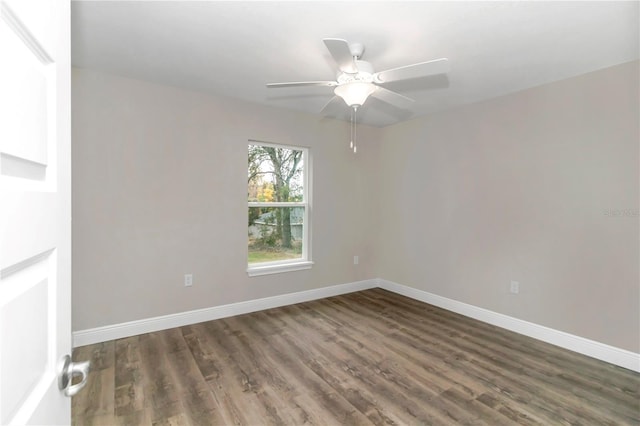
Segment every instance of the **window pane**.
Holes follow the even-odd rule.
[[[303,201],[304,193],[303,183],[304,179],[304,170],[303,151],[287,148],[283,148],[250,144],[248,154],[248,202],[276,202]]]
[[[304,205],[294,207],[249,207],[248,215],[249,219],[248,236],[248,264],[295,259],[301,259],[303,251],[303,235]]]

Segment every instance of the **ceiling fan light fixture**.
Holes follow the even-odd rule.
[[[347,105],[351,107],[363,105],[367,98],[376,90],[376,86],[371,83],[354,81],[337,86],[334,90],[335,94],[343,99]]]

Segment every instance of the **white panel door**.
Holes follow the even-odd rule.
[[[0,424],[70,424],[70,400],[59,386],[59,371],[62,358],[71,351],[70,302],[71,276],[70,112],[70,12],[68,0],[0,0]]]

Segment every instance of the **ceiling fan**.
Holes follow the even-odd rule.
[[[448,59],[444,58],[409,65],[378,72],[374,72],[372,64],[360,59],[364,51],[364,45],[360,43],[349,43],[342,39],[328,38],[323,41],[339,68],[336,81],[314,81],[271,83],[265,85],[269,88],[295,87],[306,86],[321,86],[334,87],[334,93],[345,101],[348,106],[356,109],[363,104],[370,95],[375,97],[382,101],[403,109],[410,107],[414,100],[410,98],[382,87],[380,84],[446,73],[449,69]],[[323,110],[332,102],[330,101]]]
[[[267,88],[274,88],[310,86],[321,86],[334,87],[334,97],[323,107],[322,112],[331,104],[336,97],[340,97],[351,109],[351,149],[356,152],[356,121],[358,107],[362,106],[370,95],[382,101],[403,109],[408,109],[415,100],[383,87],[380,84],[446,73],[449,69],[448,59],[444,58],[409,65],[374,73],[373,67],[370,63],[360,59],[364,51],[364,45],[360,43],[349,43],[344,39],[328,38],[322,40],[338,66],[339,70],[335,81],[316,81],[268,83]]]

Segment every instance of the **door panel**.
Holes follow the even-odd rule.
[[[2,396],[0,411],[4,414],[0,422],[5,425],[10,420],[10,416],[18,410],[21,402],[27,399],[32,391],[37,388],[41,377],[46,376],[47,362],[52,348],[48,336],[50,307],[48,301],[49,283],[47,277],[47,260],[13,275],[4,284],[14,291],[8,298],[0,303],[0,320],[2,324],[0,331],[0,340],[5,347],[25,348],[24,350],[3,352],[0,370],[3,376],[1,392]],[[21,327],[13,327],[14,323],[21,323]]]
[[[6,21],[2,20],[0,24],[0,35],[2,53],[3,57],[11,57],[12,61],[3,61],[3,65],[0,69],[0,93],[16,102],[3,102],[0,112],[2,119],[2,125],[0,131],[1,150],[4,155],[8,154],[16,158],[38,163],[46,167],[47,157],[47,132],[49,124],[47,118],[47,89],[53,83],[52,79],[48,76],[50,63],[42,63],[19,37]]]
[[[61,358],[71,351],[70,307],[70,74],[69,35],[69,2],[62,0],[0,0],[0,151],[0,424],[70,424],[70,402],[58,388],[58,365]]]

